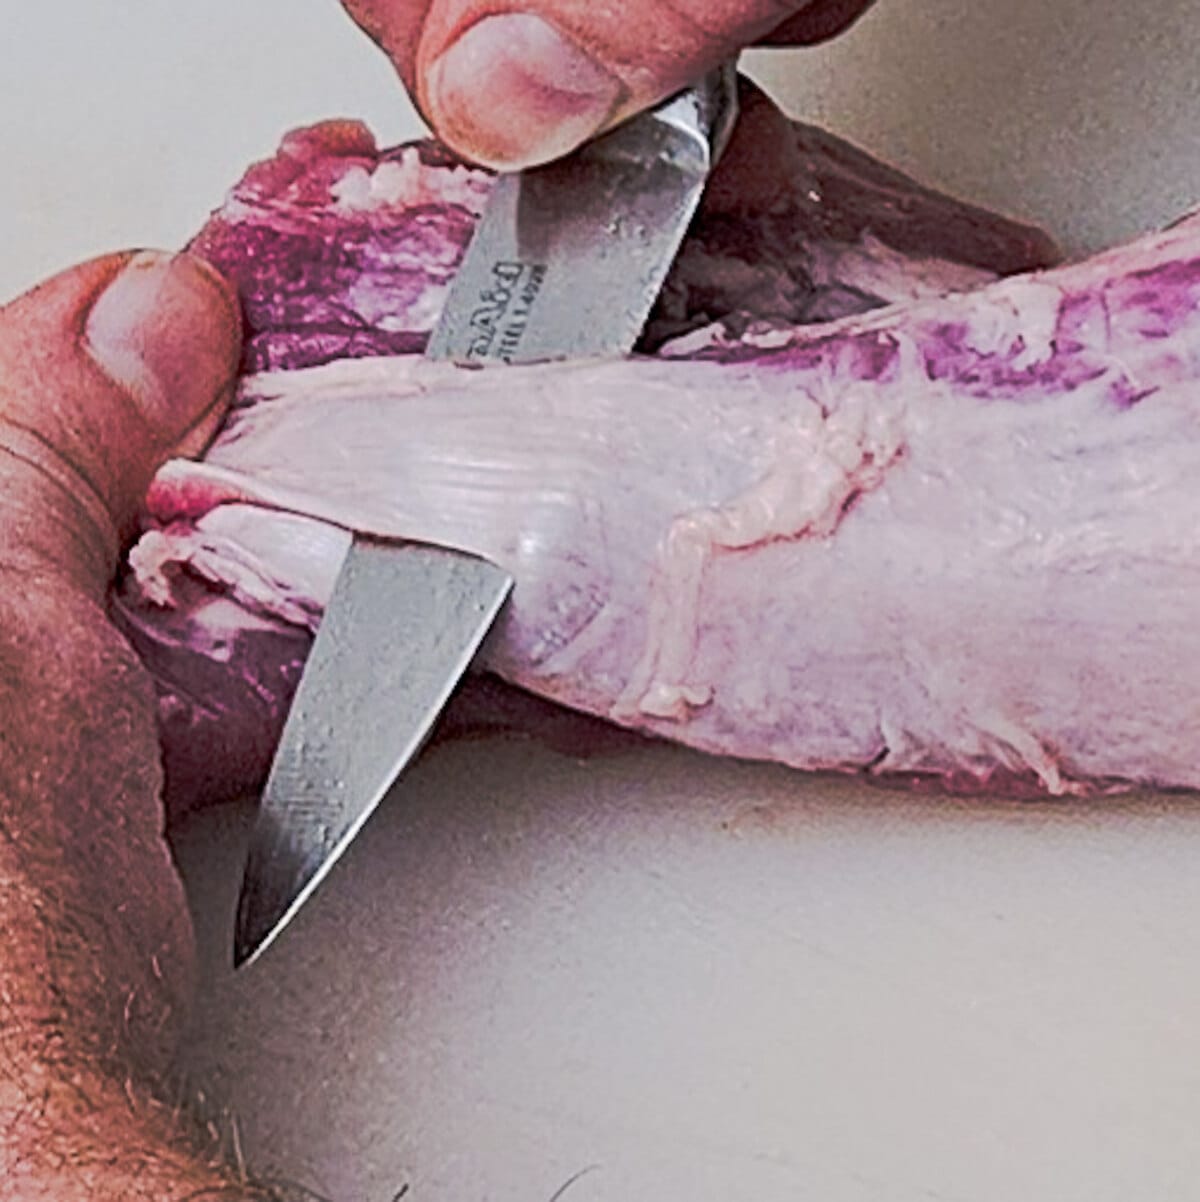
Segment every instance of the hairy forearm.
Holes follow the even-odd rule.
[[[191,934],[182,890],[163,840],[151,689],[131,651],[104,620],[97,602],[11,560],[0,572],[0,931],[0,1174],[7,1197],[33,1200],[234,1198],[251,1196],[196,1150],[177,1114],[156,1100],[192,984]]]
[[[232,1202],[265,1196],[236,1182],[228,1171],[208,1158],[181,1126],[179,1116],[131,1077],[123,1082],[93,1066],[59,1058],[46,1044],[45,1033],[16,1030],[5,1041],[4,1050],[7,1094],[3,1106],[4,1137],[0,1149],[0,1170],[7,1197],[26,1202],[94,1202],[98,1200],[173,1202],[186,1199],[223,1199]]]
[[[0,1195],[26,1202],[93,1202],[254,1197],[207,1160],[170,1106],[157,1101],[193,985],[192,939],[182,888],[163,840],[159,764],[152,687],[127,644],[106,621],[104,604],[122,537],[131,533],[140,500],[156,466],[178,448],[202,444],[219,419],[238,362],[238,316],[232,293],[218,275],[186,256],[123,254],[98,259],[63,273],[0,309],[0,1183]]]

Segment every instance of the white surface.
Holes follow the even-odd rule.
[[[1200,101],[1200,0],[1003,0],[878,0],[878,6],[851,34],[800,63],[788,57],[759,60],[763,80],[794,110],[849,137],[927,182],[974,201],[1045,224],[1071,254],[1097,250],[1173,219],[1200,200],[1200,141],[1196,135]]]
[[[0,44],[0,98],[4,107],[0,203],[6,246],[0,261],[0,300],[79,258],[126,245],[179,245],[251,160],[270,154],[284,129],[331,115],[363,116],[385,141],[415,134],[419,122],[387,66],[331,0],[213,0],[201,5],[139,0],[27,4],[7,0]],[[947,3],[943,0],[878,0],[878,6],[850,35],[818,51],[750,56],[746,63],[793,110],[822,123],[933,183],[1047,225],[1073,250],[1096,248],[1173,217],[1200,197],[1196,115],[1200,110],[1200,0],[1080,0]]]
[[[659,748],[580,766],[518,743],[441,749],[414,770],[324,892],[261,963],[235,978],[225,969],[236,886],[231,869],[247,813],[228,813],[213,856],[213,823],[183,842],[190,860],[207,845],[209,868],[197,882],[196,903],[215,920],[204,941],[211,989],[192,1060],[195,1073],[228,1111],[214,1120],[230,1142],[234,1114],[249,1158],[343,1202],[389,1202],[405,1183],[416,1201],[547,1202],[575,1172],[597,1165],[564,1195],[568,1202],[788,1200],[831,1202],[1108,1202],[1194,1200],[1199,1169],[1200,1027],[1196,1025],[1200,812],[1192,802],[1077,805],[922,800]]]
[[[317,1186],[340,1202],[389,1202],[405,1182],[414,1202],[547,1200],[578,1170],[598,1165],[563,1194],[567,1202],[634,1199],[883,1200],[1192,1200],[1200,1170],[1200,1038],[1196,1032],[1200,811],[1191,799],[1035,807],[914,799],[656,748],[580,766],[526,746],[494,742],[441,750],[422,763],[371,826],[328,888],[263,965],[234,980],[224,970],[242,832],[235,814],[218,812],[187,834],[211,971],[190,1059],[224,1130],[236,1123],[252,1164]],[[416,128],[387,70],[328,0],[212,0],[204,5],[67,2],[7,7],[0,61],[4,122],[2,297],[78,257],[123,244],[179,244],[250,159],[269,153],[285,127],[337,112],[367,116],[388,139]],[[1075,246],[1100,244],[1171,216],[1200,194],[1197,3],[881,0],[878,12],[841,46],[767,67],[805,111],[925,177],[1048,224]]]
[[[179,246],[191,236],[250,162],[270,155],[287,129],[331,116],[352,115],[367,119],[382,140],[399,140],[419,132],[418,120],[386,60],[372,49],[334,0],[213,0],[194,4],[144,0],[65,0],[51,5],[4,0],[0,55],[4,167],[0,174],[0,211],[4,216],[6,251],[0,259],[0,300],[81,258],[126,246]]]

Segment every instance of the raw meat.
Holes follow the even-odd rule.
[[[423,306],[416,241],[387,262],[417,281],[392,311],[361,318],[370,299],[401,295],[373,274],[344,318],[356,276],[325,256],[332,287],[323,292],[311,248],[262,250],[258,231],[278,226],[336,248],[369,243],[373,188],[393,214],[405,195],[433,196],[443,174],[462,203],[417,205],[420,234],[436,242],[474,202],[477,177],[415,149],[374,160],[344,127],[325,127],[246,182],[198,243],[239,279],[255,324],[251,363],[287,364],[382,352],[386,357],[261,373],[246,380],[238,406],[204,462],[168,464],[147,499],[156,527],[137,546],[117,609],[161,684],[167,767],[177,798],[229,791],[261,775],[351,528],[445,543],[486,554],[514,570],[519,586],[484,663],[497,676],[569,707],[716,752],[780,760],[800,767],[936,777],[954,787],[1036,787],[1054,793],[1135,783],[1193,787],[1200,653],[1188,589],[1200,571],[1196,379],[1200,361],[1200,222],[1193,220],[1087,263],[941,295],[945,280],[921,287],[943,253],[899,254],[865,220],[853,227],[861,262],[882,260],[920,299],[804,328],[802,309],[841,284],[816,284],[791,315],[758,312],[725,287],[716,325],[695,323],[648,358],[475,373],[427,363],[363,332],[409,337],[437,311]],[[800,242],[805,264],[852,257]],[[324,307],[320,321],[306,324],[308,294]],[[357,233],[343,242],[329,236],[345,218]],[[401,187],[389,164],[413,177]]]
[[[344,358],[403,354],[422,350],[491,186],[487,172],[461,164],[432,142],[379,152],[369,131],[357,122],[330,122],[286,136],[275,158],[252,168],[191,246],[238,283],[248,327],[245,370],[295,369]],[[1042,233],[932,192],[820,130],[797,124],[783,134],[768,127],[782,117],[751,94],[742,97],[747,118],[764,125],[771,176],[784,182],[747,212],[724,188],[693,228],[648,327],[641,350],[656,349],[666,338],[722,320],[735,332],[755,321],[795,324],[862,312],[886,303],[976,285],[1001,275],[1048,265],[1056,259],[1053,245]],[[780,144],[795,155],[781,161]]]

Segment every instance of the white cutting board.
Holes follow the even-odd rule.
[[[225,969],[246,809],[225,809],[190,827],[183,839],[210,969],[189,1062],[217,1127],[258,1166],[299,1180],[342,1202],[444,1202],[546,1202],[579,1171],[565,1202],[655,1200],[1054,1202],[1195,1199],[1200,1179],[1200,996],[1200,808],[1190,799],[1033,806],[917,799],[657,747],[581,765],[521,744],[492,740],[429,755],[375,820],[323,894],[261,966],[234,980]],[[3,141],[1,298],[79,257],[124,244],[180,244],[250,160],[268,153],[286,127],[332,114],[364,115],[389,140],[417,129],[387,70],[328,0],[212,0],[204,5],[66,0],[6,13],[0,59]],[[931,181],[1046,224],[1074,248],[1093,247],[1169,218],[1200,194],[1200,3],[880,1],[878,12],[835,48],[753,64],[794,107]]]

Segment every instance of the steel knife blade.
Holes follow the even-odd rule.
[[[448,299],[426,353],[432,357],[479,365],[630,353],[639,337],[700,201],[708,179],[727,142],[737,115],[736,67],[728,62],[691,88],[559,161],[497,179],[486,210],[452,283]]]
[[[237,913],[234,965],[251,962],[272,942],[321,883],[421,745],[504,605],[514,581],[502,568],[452,549],[354,536],[314,643],[267,781],[250,845]],[[481,365],[629,353],[645,324],[736,119],[736,72],[732,62],[710,73],[702,82],[554,164],[498,178],[426,351],[427,357]]]
[[[266,949],[322,881],[423,742],[497,616],[511,588],[512,577],[484,559],[419,544],[403,544],[357,536],[344,563],[316,637],[282,735],[251,840],[238,910],[234,952],[235,965],[246,963]]]

